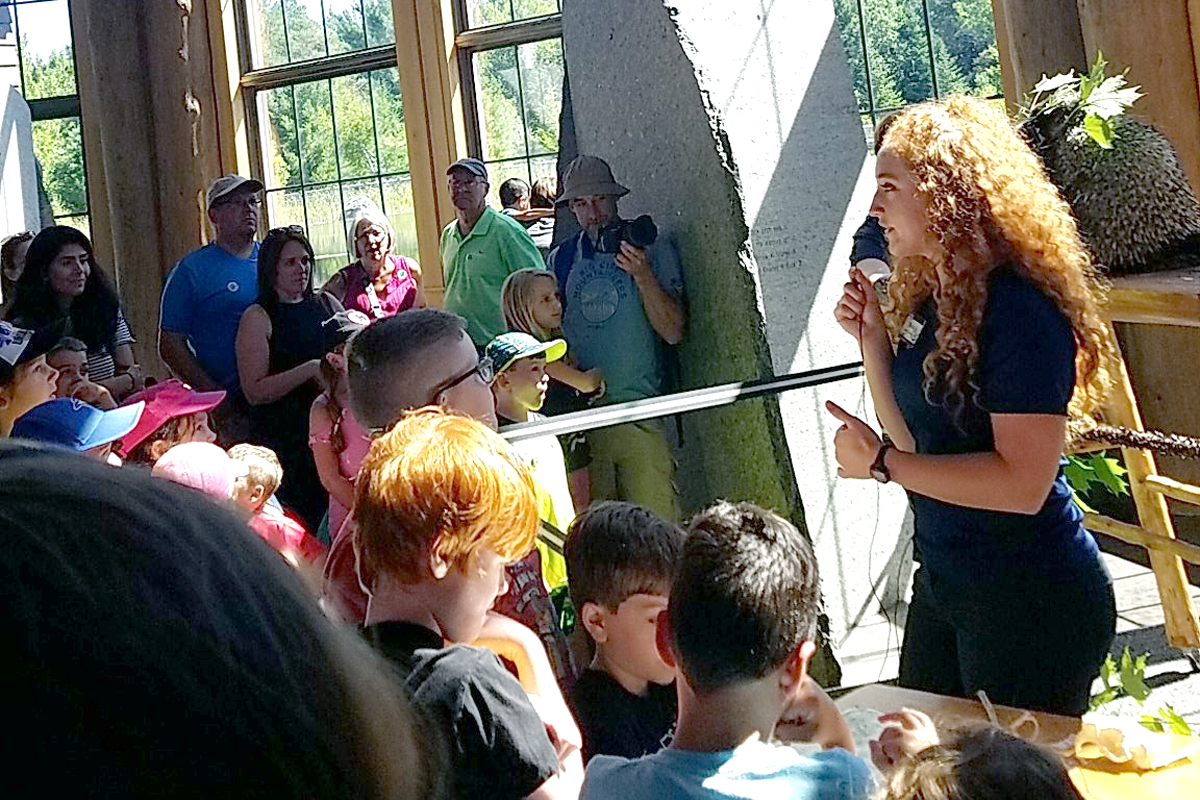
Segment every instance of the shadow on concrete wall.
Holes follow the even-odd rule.
[[[772,359],[776,373],[789,372],[801,340],[812,326],[833,328],[832,308],[812,308],[826,269],[849,265],[848,254],[834,253],[835,243],[846,216],[867,153],[857,125],[848,141],[845,114],[819,87],[839,87],[847,71],[844,51],[836,28],[830,28],[803,101],[783,142],[777,165],[750,231],[758,268]]]

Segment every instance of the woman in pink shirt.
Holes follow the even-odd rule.
[[[394,234],[391,224],[381,212],[374,208],[366,208],[357,213],[349,230],[350,249],[356,254],[358,260],[336,273],[320,290],[333,296],[348,310],[356,309],[374,319],[392,316],[410,308],[423,308],[426,304],[421,284],[420,266],[414,259],[391,253],[394,242]]]

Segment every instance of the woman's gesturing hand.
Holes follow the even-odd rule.
[[[826,410],[843,423],[837,430],[834,437],[835,455],[839,467],[837,473],[838,477],[860,479],[871,478],[870,468],[883,441],[868,424],[831,401],[826,401]]]
[[[850,273],[850,281],[844,285],[843,294],[835,308],[835,317],[842,328],[862,344],[865,340],[869,344],[887,343],[887,335],[882,313],[875,290],[867,277],[856,267],[852,267]]]

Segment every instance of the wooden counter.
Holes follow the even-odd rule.
[[[1189,800],[1200,797],[1200,765],[1184,761],[1152,772],[1139,772],[1133,769],[1098,761],[1080,762],[1068,758],[1069,773],[1080,792],[1091,800]],[[981,702],[944,696],[891,686],[873,684],[853,690],[836,701],[840,709],[870,709],[885,712],[907,707],[923,711],[931,716],[940,730],[962,724],[989,722]],[[1032,735],[1032,726],[1026,725],[1020,731],[1025,738],[1048,747],[1074,735],[1080,727],[1080,719],[1037,712],[1029,712],[1038,722],[1037,736]],[[995,705],[997,717],[1002,726],[1010,726],[1026,711]]]

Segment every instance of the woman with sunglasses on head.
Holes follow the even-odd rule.
[[[1095,410],[1108,386],[1114,349],[1096,297],[1099,282],[1070,211],[1033,154],[1001,111],[985,101],[959,97],[910,107],[892,118],[877,159],[877,188],[870,212],[885,231],[892,268],[884,309],[867,276],[855,268],[834,313],[841,326],[859,341],[876,414],[891,441],[882,440],[868,425],[830,402],[829,411],[843,424],[834,437],[840,476],[897,482],[907,490],[914,515],[916,573],[901,656],[900,685],[945,694],[970,696],[983,689],[994,702],[1076,716],[1087,709],[1090,688],[1114,635],[1115,613],[1111,581],[1061,471],[1068,415]]]
[[[282,501],[298,513],[310,531],[316,531],[327,508],[328,499],[320,481],[307,440],[309,410],[321,390],[321,360],[325,350],[324,322],[342,308],[332,298],[313,293],[314,252],[311,245],[299,225],[270,230],[261,245],[258,258],[258,299],[242,315],[236,338],[237,367],[242,391],[254,410],[254,442],[274,449],[284,469],[283,483],[278,493]]]
[[[389,220],[377,208],[369,207],[360,210],[355,216],[348,232],[348,244],[358,260],[339,271],[322,286],[321,292],[330,294],[347,309],[355,309],[375,319],[391,316],[411,308],[424,308],[426,303],[421,283],[421,272],[418,263],[411,258],[393,253],[394,233]]]

